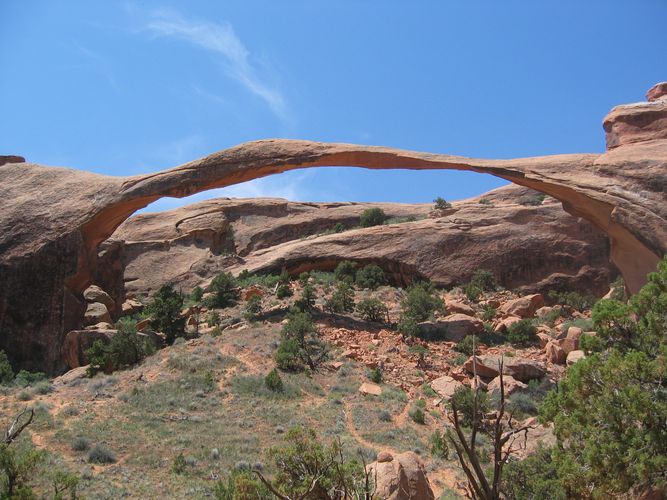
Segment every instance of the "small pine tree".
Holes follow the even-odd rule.
[[[265,384],[268,389],[274,392],[284,392],[284,385],[282,380],[276,368],[274,368],[266,375],[265,380]]]
[[[434,200],[434,208],[437,210],[442,210],[446,209],[451,208],[452,205],[443,198],[442,197],[438,197]]]
[[[237,289],[238,283],[231,273],[224,272],[217,275],[212,281],[208,288],[214,295],[208,300],[206,305],[209,307],[217,307],[224,308],[233,305],[239,295]]]
[[[0,350],[0,384],[8,384],[12,382],[14,378],[14,373],[8,358],[4,350]]]
[[[184,335],[185,319],[181,317],[181,312],[183,305],[183,298],[181,294],[175,291],[171,285],[165,285],[159,289],[146,309],[151,318],[151,324],[156,330],[165,334],[167,343],[170,345],[174,343],[175,338]]]
[[[327,301],[325,305],[328,310],[334,313],[339,313],[350,312],[354,310],[354,292],[351,286],[346,281],[342,281],[338,283],[335,291]]]
[[[380,225],[384,223],[387,217],[384,211],[380,208],[371,208],[364,210],[360,218],[360,226],[365,228]]]

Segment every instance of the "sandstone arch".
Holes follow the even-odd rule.
[[[458,169],[490,174],[545,193],[561,201],[566,211],[587,219],[610,236],[613,260],[622,273],[630,290],[636,291],[667,249],[667,100],[663,83],[650,91],[651,102],[616,107],[604,121],[609,151],[603,154],[577,154],[503,160],[487,160],[378,147],[291,140],[265,140],[246,143],[163,172],[127,178],[108,177],[70,169],[52,168],[17,161],[17,157],[0,158],[2,181],[0,196],[7,204],[0,214],[0,344],[20,366],[56,371],[62,366],[58,353],[64,334],[76,325],[82,313],[78,296],[87,285],[96,263],[97,246],[134,212],[163,196],[181,197],[212,188],[221,187],[293,169],[321,166],[354,166],[373,169]]]

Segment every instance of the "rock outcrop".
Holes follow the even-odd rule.
[[[111,236],[116,228],[134,212],[163,196],[182,197],[211,188],[222,187],[293,169],[321,166],[355,166],[374,169],[458,169],[490,174],[542,192],[560,200],[568,213],[587,219],[610,237],[612,259],[620,270],[630,291],[638,290],[667,249],[667,129],[665,100],[657,96],[652,102],[614,108],[604,122],[609,150],[603,154],[574,154],[504,160],[486,160],[377,147],[288,140],[265,140],[243,144],[163,172],[126,178],[110,177],[70,169],[45,167],[12,159],[0,166],[0,197],[4,202],[0,218],[0,349],[6,350],[15,368],[39,369],[52,373],[65,367],[59,353],[65,333],[80,324],[86,306],[81,293],[90,285],[96,269],[99,244]],[[662,92],[651,92],[652,99]]]
[[[394,456],[388,452],[380,452],[376,461],[368,466],[375,481],[376,493],[379,498],[390,500],[408,500],[412,499],[433,500],[435,497],[427,478],[425,469],[418,456],[412,452],[405,452]]]
[[[381,266],[393,284],[401,286],[425,278],[445,287],[467,282],[476,269],[489,269],[504,287],[529,291],[570,290],[601,294],[607,291],[611,272],[608,241],[604,234],[585,221],[566,214],[555,200],[549,198],[537,206],[525,205],[523,200],[537,197],[537,192],[511,184],[473,199],[456,202],[446,214],[433,210],[433,204],[299,203],[276,199],[216,199],[165,212],[141,214],[128,219],[101,248],[101,260],[95,280],[121,300],[124,294],[150,294],[167,282],[187,290],[206,285],[219,270],[276,272],[286,269],[294,275],[314,269],[331,271],[341,260],[355,260],[361,264],[372,262]],[[355,228],[363,211],[373,207],[381,208],[391,219],[411,221],[370,228]],[[447,307],[452,313],[473,314],[469,306],[448,301]],[[337,223],[348,229],[342,232],[331,233]]]

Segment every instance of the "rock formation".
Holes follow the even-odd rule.
[[[0,349],[5,349],[15,367],[55,372],[65,366],[59,354],[65,333],[79,324],[86,308],[82,295],[96,270],[98,245],[112,235],[115,229],[135,211],[163,196],[182,197],[211,188],[222,187],[287,170],[319,166],[354,166],[376,169],[459,169],[491,174],[560,199],[566,211],[589,220],[610,237],[612,259],[622,273],[630,291],[636,291],[667,249],[667,143],[666,126],[667,102],[664,98],[664,83],[649,91],[651,102],[614,108],[604,122],[609,150],[602,154],[575,154],[505,160],[486,160],[347,144],[331,144],[289,140],[266,140],[246,143],[163,172],[126,178],[109,177],[70,169],[45,167],[12,159],[0,166],[2,208],[0,219]]]
[[[101,248],[101,260],[95,280],[121,300],[124,293],[148,295],[168,282],[187,291],[204,285],[223,268],[238,273],[243,270],[279,273],[284,267],[294,275],[314,269],[331,270],[343,259],[380,264],[393,284],[401,286],[426,277],[439,285],[450,286],[468,281],[473,272],[480,268],[491,270],[503,286],[513,289],[523,287],[536,291],[559,290],[577,290],[601,294],[607,291],[610,278],[608,238],[588,222],[566,214],[555,200],[548,198],[539,206],[521,204],[535,198],[536,192],[519,186],[509,185],[473,199],[455,203],[446,211],[433,210],[433,204],[297,203],[274,199],[237,200],[217,199],[165,212],[137,215],[127,220]],[[367,228],[356,228],[363,210],[379,206],[390,218],[414,221]],[[332,233],[336,223],[353,229]]]

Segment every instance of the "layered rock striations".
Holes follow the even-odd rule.
[[[650,90],[650,102],[613,109],[604,122],[609,150],[603,154],[560,155],[506,160],[485,160],[446,155],[405,151],[390,148],[284,140],[265,140],[243,144],[163,172],[127,178],[108,177],[70,169],[46,167],[20,161],[22,157],[5,158],[0,166],[0,197],[3,201],[0,219],[0,349],[6,349],[15,367],[56,371],[65,366],[58,353],[66,332],[79,326],[86,307],[82,294],[96,273],[98,245],[111,236],[116,228],[138,209],[163,196],[182,197],[211,188],[222,187],[287,170],[319,166],[354,166],[377,169],[459,169],[491,174],[547,194],[561,201],[566,211],[591,222],[610,237],[612,259],[622,273],[630,290],[636,292],[667,248],[667,140],[663,83]]]
[[[148,295],[167,282],[188,291],[197,286],[205,286],[222,268],[237,273],[245,269],[254,272],[279,272],[285,269],[293,275],[312,270],[332,270],[342,260],[379,264],[394,284],[402,286],[425,277],[440,285],[451,286],[468,281],[474,271],[480,268],[491,270],[503,286],[541,291],[556,289],[603,293],[607,291],[611,275],[608,239],[587,221],[567,215],[553,198],[542,201],[537,192],[511,184],[474,199],[454,203],[447,211],[434,210],[432,204],[298,203],[275,199],[216,199],[165,212],[137,215],[127,220],[102,247],[100,266],[96,280],[120,298],[126,293]],[[368,228],[357,228],[363,210],[380,207],[394,223]],[[337,225],[345,231],[333,232]]]

